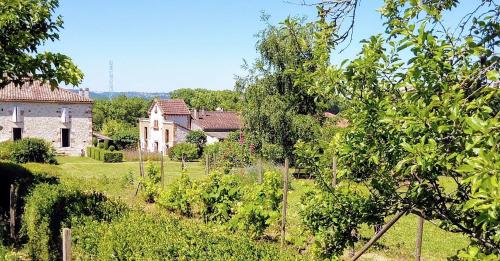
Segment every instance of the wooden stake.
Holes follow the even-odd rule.
[[[72,255],[71,236],[71,229],[67,228],[64,228],[63,231],[63,244],[62,248],[63,252],[63,261],[71,261],[72,259]]]
[[[184,155],[182,155],[181,170],[182,171],[184,171],[185,167],[185,159]]]
[[[209,157],[208,152],[205,157],[206,164],[205,165],[205,175],[208,175],[209,173]]]
[[[10,189],[10,212],[9,210],[10,218],[9,222],[10,224],[10,237],[15,243],[16,239],[16,211],[17,191],[17,187],[15,184],[11,184]]]
[[[259,184],[262,184],[263,182],[263,170],[262,157],[259,157],[259,167],[258,165],[259,171]]]
[[[386,224],[382,228],[379,233],[375,234],[375,236],[366,243],[363,247],[352,259],[353,261],[356,260],[364,254],[374,243],[392,227],[406,212],[398,212],[394,218],[392,219]]]
[[[334,188],[336,186],[337,182],[337,159],[334,155],[333,157],[332,162],[332,187]]]
[[[139,161],[140,175],[143,179],[144,177],[144,169],[142,157],[142,149],[140,145],[140,143],[138,147],[139,155]]]
[[[160,161],[161,161],[160,171],[161,175],[161,180],[162,188],[164,188],[164,161],[163,152],[162,152],[160,157],[161,157]]]
[[[421,216],[419,216],[417,232],[416,247],[416,255],[415,259],[416,261],[420,261],[421,259],[421,254],[422,240],[423,234],[424,218]],[[421,211],[422,215],[424,214]]]
[[[288,181],[289,161],[286,157],[285,161],[283,181],[284,185],[283,186],[283,205],[282,214],[281,235],[281,247],[283,248],[285,244],[286,228],[286,221],[287,203],[288,185]]]

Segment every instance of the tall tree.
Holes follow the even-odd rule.
[[[68,56],[58,53],[45,52],[39,53],[38,47],[48,41],[54,41],[59,39],[59,30],[63,28],[63,21],[61,16],[54,17],[54,12],[58,5],[58,0],[10,0],[6,1],[0,1],[0,89],[10,83],[14,83],[20,85],[27,81],[40,80],[48,82],[54,87],[63,82],[67,84],[78,85],[81,81],[83,77],[83,73],[76,67]]]

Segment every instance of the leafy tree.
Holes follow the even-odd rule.
[[[244,93],[244,102],[243,113],[245,124],[248,128],[249,138],[259,152],[265,143],[274,144],[280,147],[287,158],[291,156],[294,144],[300,139],[311,140],[315,135],[314,131],[302,129],[307,118],[307,128],[313,128],[319,124],[318,120],[327,106],[327,101],[321,97],[316,97],[308,93],[307,85],[298,81],[299,72],[304,71],[311,72],[315,70],[314,66],[308,66],[312,57],[312,47],[314,40],[315,24],[311,23],[304,24],[300,19],[289,18],[277,26],[269,25],[258,35],[257,49],[259,56],[252,67],[247,65],[248,75],[238,79],[237,88]]]
[[[199,130],[195,130],[197,131],[190,131],[186,137],[186,141],[189,143],[194,144],[197,146],[198,150],[198,156],[201,156],[203,152],[203,147],[205,144],[207,140],[207,136],[206,135],[203,131]]]
[[[193,160],[198,158],[198,148],[195,144],[187,143],[179,143],[172,147],[170,151],[170,158],[179,161],[183,161],[187,160],[188,161]]]
[[[137,126],[138,118],[142,118],[147,117],[147,112],[151,104],[151,100],[136,97],[130,98],[123,96],[119,96],[109,100],[96,100],[93,107],[93,126],[94,130],[101,130],[103,126],[106,121],[113,120],[120,121],[132,126]]]
[[[353,60],[336,67],[329,64],[328,54],[335,45],[331,40],[336,34],[334,24],[323,16],[318,23],[313,63],[318,69],[311,73],[304,71],[300,81],[310,83],[309,91],[321,96],[335,94],[345,98],[349,109],[342,114],[349,120],[349,127],[332,139],[329,149],[338,159],[340,187],[333,187],[326,183],[320,184],[321,191],[305,199],[304,221],[317,237],[321,256],[340,255],[344,249],[358,240],[351,232],[363,223],[374,224],[397,212],[418,213],[427,219],[439,220],[442,229],[467,235],[472,240],[469,248],[458,255],[462,259],[497,259],[500,254],[500,223],[498,217],[500,213],[499,184],[500,173],[498,151],[500,142],[498,125],[499,101],[498,79],[499,57],[494,53],[499,43],[499,5],[493,1],[478,1],[469,14],[456,25],[445,24],[441,17],[446,13],[454,11],[460,1],[415,1],[385,0],[385,5],[379,10],[386,20],[386,33],[365,40],[362,52]],[[316,174],[326,180],[331,174],[317,167]],[[319,7],[324,14],[339,7],[334,5]],[[453,190],[445,190],[444,183],[453,183]],[[358,186],[367,187],[368,194],[357,190]],[[317,153],[309,153],[310,157],[318,157]],[[357,186],[345,186],[341,184],[357,184]]]
[[[39,52],[38,47],[49,41],[54,41],[59,39],[59,31],[63,26],[63,21],[61,16],[54,17],[54,11],[59,5],[58,0],[11,0],[0,2],[0,89],[11,83],[21,85],[25,82],[36,80],[47,82],[54,88],[60,83],[76,85],[80,84],[84,74],[77,68],[69,57],[61,53]]]
[[[118,146],[119,149],[124,149],[131,148],[135,146],[139,140],[139,133],[136,127],[127,123],[117,120],[109,120],[104,123],[102,130],[102,134],[109,136],[112,139],[114,144]]]
[[[181,88],[170,92],[170,98],[181,99],[185,101],[189,108],[196,109],[214,110],[218,108],[223,109],[227,111],[241,111],[241,102],[240,93],[234,91],[228,90],[210,90],[198,88],[198,89]]]

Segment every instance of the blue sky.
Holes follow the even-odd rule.
[[[59,41],[47,44],[43,49],[68,54],[82,70],[86,74],[82,86],[87,87],[94,91],[106,91],[108,86],[109,59],[114,61],[114,91],[132,91],[165,92],[180,88],[232,89],[234,85],[234,74],[244,74],[241,68],[244,59],[251,61],[256,57],[255,45],[256,39],[254,35],[265,26],[260,20],[262,10],[271,16],[271,23],[277,23],[289,16],[306,16],[312,19],[316,16],[315,8],[296,5],[280,0],[213,0],[209,1],[153,0],[138,1],[130,0],[87,0],[83,1],[61,0],[57,13],[62,15],[65,22]],[[383,30],[382,21],[376,9],[383,5],[381,0],[366,0],[362,2],[355,28],[353,43],[341,54],[334,53],[334,61],[352,58],[360,49],[359,41]]]

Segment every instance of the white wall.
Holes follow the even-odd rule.
[[[41,138],[49,141],[58,152],[70,155],[80,155],[85,152],[85,148],[92,144],[92,104],[35,103],[17,102],[0,102],[0,141],[10,140],[13,137],[12,128],[22,128],[22,137],[32,137]],[[61,128],[70,128],[70,147],[66,148],[62,148],[61,133]],[[16,123],[12,122],[12,109],[17,106],[23,115],[21,117],[22,121]],[[63,108],[67,108],[67,112],[69,117],[69,122],[63,123],[61,119]]]

